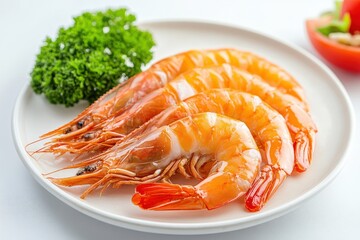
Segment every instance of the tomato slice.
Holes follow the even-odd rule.
[[[346,70],[356,72],[360,72],[360,47],[353,47],[338,43],[329,39],[316,31],[316,27],[317,28],[326,24],[329,22],[329,19],[324,18],[320,18],[316,19],[306,20],[306,27],[309,39],[318,53],[328,61],[333,64],[337,66]]]

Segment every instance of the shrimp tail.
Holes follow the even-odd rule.
[[[296,105],[290,105],[283,114],[286,121],[292,137],[293,141],[294,152],[295,158],[295,168],[297,172],[305,172],[310,165],[315,146],[315,135],[318,130],[314,122],[308,112]]]
[[[269,165],[266,165],[259,174],[253,183],[251,187],[247,193],[245,200],[245,205],[248,210],[252,212],[259,211],[276,191],[278,188],[287,177],[287,173],[283,169],[275,168]]]
[[[204,203],[194,187],[190,186],[181,186],[176,184],[162,183],[147,183],[136,186],[136,192],[132,198],[132,202],[136,205],[143,209],[156,210],[190,210],[205,209],[206,207],[205,203]]]
[[[315,131],[307,131],[305,132],[300,132],[296,134],[294,143],[295,157],[295,167],[296,171],[301,172],[303,172],[307,170],[311,163],[315,145]]]

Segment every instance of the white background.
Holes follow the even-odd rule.
[[[35,181],[21,162],[14,148],[11,133],[11,115],[16,98],[22,87],[30,80],[29,75],[39,48],[46,35],[54,36],[59,26],[71,24],[71,17],[84,11],[123,6],[127,7],[138,16],[138,20],[175,19],[197,19],[217,21],[221,23],[229,23],[247,27],[282,39],[294,43],[319,57],[312,48],[305,34],[304,24],[305,18],[314,17],[323,11],[332,7],[333,0],[305,0],[299,1],[273,0],[252,1],[206,0],[201,1],[189,0],[174,1],[166,0],[161,1],[139,0],[108,1],[102,0],[54,0],[8,1],[0,0],[0,120],[2,129],[0,141],[0,239],[170,239],[276,239],[358,239],[360,223],[360,166],[358,149],[360,145],[360,135],[358,129],[347,157],[346,166],[337,178],[324,190],[291,213],[270,222],[247,229],[221,234],[197,236],[172,236],[137,232],[102,223],[78,212],[61,202],[50,194]],[[330,66],[342,82],[349,93],[356,112],[356,123],[360,126],[360,75],[351,74]]]

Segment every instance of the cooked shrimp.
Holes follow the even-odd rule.
[[[99,147],[109,147],[113,145],[124,136],[143,124],[162,111],[197,93],[214,88],[229,88],[247,92],[258,96],[281,114],[285,119],[293,139],[295,150],[296,169],[299,171],[305,171],[308,167],[311,161],[314,149],[316,128],[309,113],[303,109],[303,105],[296,99],[280,91],[264,82],[258,77],[226,64],[219,67],[215,67],[200,69],[194,69],[180,76],[163,87],[146,96],[123,114],[108,120],[105,125],[86,134],[86,140],[82,137],[74,142],[55,142],[48,145],[50,152],[66,152],[79,153],[88,152]]]
[[[131,78],[125,83],[114,88],[68,123],[52,131],[41,136],[42,139],[53,137],[57,137],[60,143],[63,139],[67,139],[86,134],[94,125],[113,115],[119,115],[147,94],[163,86],[180,74],[196,67],[205,67],[216,66],[227,63],[240,68],[249,72],[260,76],[271,85],[288,94],[290,94],[302,101],[307,109],[307,104],[303,90],[296,80],[288,73],[283,69],[268,61],[252,53],[233,49],[215,49],[217,50],[197,51],[190,51],[178,54],[167,58],[154,64],[147,70]]]
[[[124,184],[142,184],[162,180],[167,181],[179,168],[184,175],[191,175],[203,181],[195,186],[183,186],[172,184],[146,184],[138,186],[137,192],[133,197],[133,202],[143,208],[160,210],[171,209],[211,209],[219,207],[238,198],[246,193],[257,175],[261,160],[260,153],[250,132],[244,123],[230,118],[212,113],[202,113],[182,119],[143,135],[135,142],[124,149],[117,149],[118,144],[111,150],[99,157],[83,163],[68,167],[69,168],[84,166],[79,172],[77,176],[57,179],[49,178],[54,183],[61,186],[68,186],[92,184],[80,197],[85,198],[89,193],[100,187],[104,189],[110,185],[118,187]]]
[[[132,132],[123,140],[123,144],[129,142],[136,141],[137,137],[154,129],[170,124],[176,120],[202,112],[212,112],[230,117],[244,122],[251,132],[262,154],[264,165],[261,172],[261,177],[252,186],[246,199],[246,207],[251,211],[255,211],[260,210],[282,183],[287,175],[291,174],[294,167],[294,152],[291,137],[283,117],[276,111],[271,108],[258,97],[246,93],[229,90],[214,89],[201,93],[189,98],[175,106],[167,109],[159,114],[143,125]],[[254,191],[260,188],[258,192]]]

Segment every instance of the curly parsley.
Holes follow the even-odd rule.
[[[121,82],[127,79],[141,71],[141,67],[147,63],[152,59],[153,54],[151,50],[155,43],[150,32],[142,31],[134,24],[136,17],[128,13],[126,9],[110,10],[103,12],[96,12],[92,13],[88,12],[74,18],[74,24],[67,28],[60,28],[55,40],[47,37],[37,57],[35,65],[31,73],[31,85],[35,93],[39,94],[43,93],[50,102],[56,104],[63,104],[68,107],[73,105],[81,100],[86,100],[91,103],[97,99],[107,91]]]

